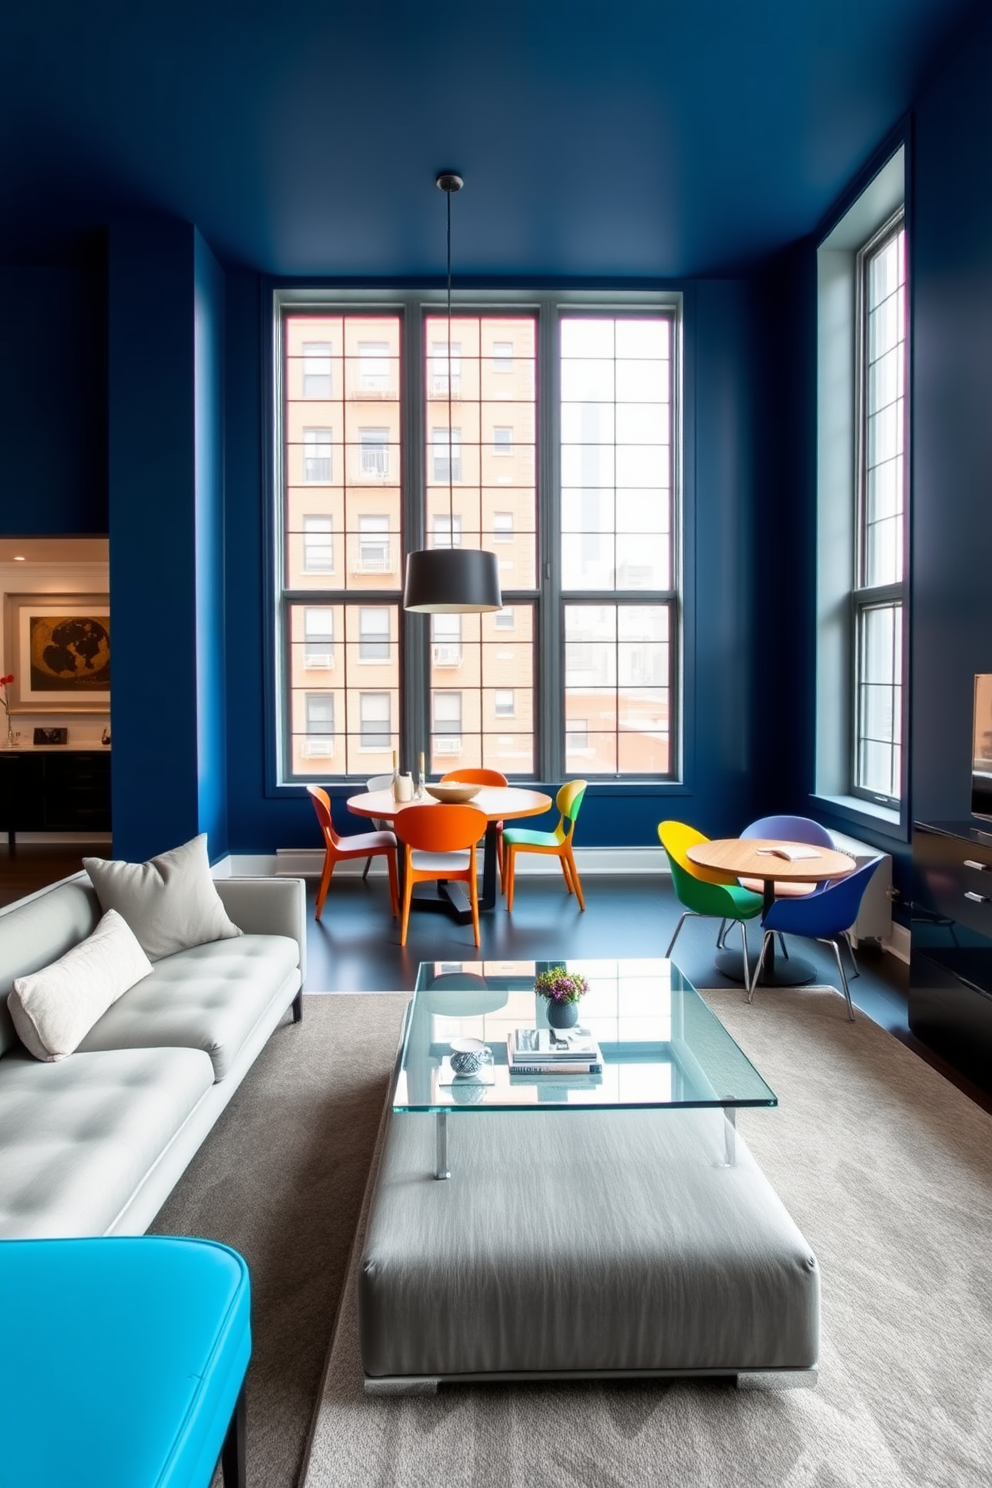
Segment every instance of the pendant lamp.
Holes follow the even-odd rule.
[[[451,307],[451,195],[462,188],[463,178],[452,172],[441,172],[436,179],[436,186],[445,192],[447,201],[447,375],[448,423],[449,547],[414,551],[407,555],[403,605],[406,610],[421,613],[462,613],[499,611],[502,607],[497,554],[479,549],[456,548],[454,544],[453,493]]]

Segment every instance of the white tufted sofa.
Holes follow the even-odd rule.
[[[155,962],[153,973],[124,994],[95,1024],[74,1054],[54,1064],[34,1060],[18,1039],[5,1003],[14,979],[51,963],[92,932],[102,914],[88,875],[82,873],[0,911],[0,1239],[143,1234],[274,1029],[292,1005],[295,1020],[301,1016],[306,937],[304,882],[296,879],[228,879],[215,883],[229,915],[245,935],[198,946]]]

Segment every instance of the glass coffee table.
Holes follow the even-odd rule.
[[[701,996],[673,962],[662,959],[589,960],[568,957],[558,961],[516,962],[420,963],[392,1099],[395,1113],[435,1113],[435,1177],[448,1179],[447,1120],[448,1114],[495,1111],[721,1108],[725,1114],[726,1162],[734,1164],[736,1110],[740,1107],[775,1107],[778,1099]],[[507,1059],[507,1034],[515,1028],[548,1028],[546,1001],[533,992],[536,973],[558,964],[586,976],[591,986],[580,1002],[579,1024],[591,1030],[603,1053],[602,1074],[510,1075]],[[493,1070],[484,1079],[454,1078],[441,1069],[453,1038],[480,1038],[492,1050]]]

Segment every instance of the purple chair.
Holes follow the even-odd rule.
[[[801,899],[777,899],[761,920],[765,932],[755,972],[748,993],[748,1002],[752,1001],[770,937],[776,933],[789,933],[816,940],[833,948],[850,1021],[854,1021],[854,1010],[839,948],[856,918],[869,881],[880,860],[879,856],[842,879],[828,883],[820,892]]]

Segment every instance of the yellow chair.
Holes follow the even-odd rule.
[[[687,917],[710,917],[739,922],[741,928],[746,985],[750,985],[750,980],[745,921],[759,916],[763,907],[763,897],[742,888],[733,875],[700,866],[687,857],[687,848],[710,840],[695,828],[682,822],[667,820],[657,825],[658,836],[669,860],[675,894],[684,911],[671,938],[665,956],[670,957],[677,938]]]
[[[564,784],[557,793],[556,804],[560,814],[559,823],[552,833],[518,828],[507,828],[503,834],[504,864],[503,889],[507,896],[507,910],[513,909],[516,855],[518,851],[543,853],[558,856],[568,892],[576,894],[581,910],[585,909],[584,898],[572,851],[572,841],[576,821],[587,786],[586,780],[573,780]]]

